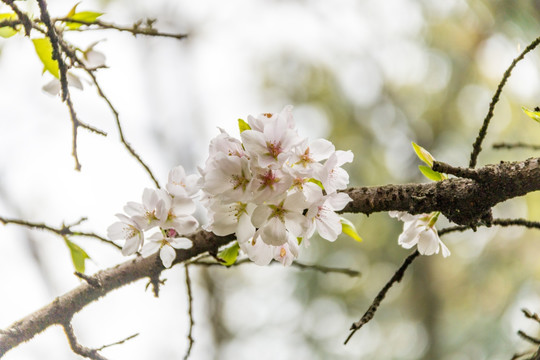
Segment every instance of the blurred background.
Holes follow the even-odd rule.
[[[164,184],[169,170],[180,163],[191,173],[206,160],[208,141],[222,128],[237,136],[237,119],[264,112],[276,112],[291,103],[300,133],[313,139],[326,137],[340,149],[354,151],[354,163],[347,165],[352,187],[425,181],[409,142],[416,141],[440,160],[459,166],[467,166],[473,143],[502,74],[519,52],[540,34],[540,1],[422,0],[353,1],[261,0],[200,1],[174,0],[84,0],[77,9],[104,12],[103,21],[129,25],[143,18],[157,19],[156,29],[190,35],[186,40],[140,37],[112,31],[92,31],[66,34],[66,38],[82,48],[103,39],[95,48],[106,55],[109,68],[97,72],[101,85],[121,115],[125,136]],[[521,307],[540,312],[540,233],[519,228],[486,228],[443,237],[453,254],[444,260],[441,255],[417,258],[401,283],[392,288],[375,317],[344,346],[350,323],[357,321],[409,252],[396,245],[403,224],[383,213],[369,216],[348,214],[364,240],[361,244],[342,235],[334,244],[315,237],[300,256],[301,263],[350,268],[363,273],[359,278],[274,265],[263,268],[250,263],[229,269],[191,267],[195,318],[193,359],[510,359],[514,353],[531,349],[515,332],[520,329],[537,336],[539,328],[521,314]],[[31,41],[20,36],[0,40],[0,215],[59,226],[87,218],[78,229],[104,234],[127,201],[140,201],[143,188],[154,186],[148,176],[120,144],[113,117],[92,86],[71,93],[80,119],[109,133],[106,138],[80,130],[78,149],[83,171],[75,173],[71,149],[71,124],[66,106],[40,89],[50,78],[42,70]],[[74,318],[74,329],[82,345],[96,348],[139,332],[136,338],[102,352],[110,359],[181,359],[186,351],[188,325],[184,270],[179,265],[163,273],[167,281],[157,300],[142,281],[123,288],[88,306]],[[78,285],[68,250],[60,237],[11,225],[0,227],[0,328],[4,328]],[[521,113],[521,105],[532,108],[540,104],[540,58],[536,50],[518,65],[504,90],[479,159],[479,165],[506,160],[521,160],[539,154],[525,150],[493,150],[491,144],[502,141],[540,144],[540,126]],[[60,328],[52,328],[8,353],[6,359],[75,359]],[[93,258],[86,268],[89,273],[126,261],[114,248],[92,239],[72,238]],[[494,216],[540,220],[540,194],[534,193],[496,206]],[[49,5],[52,16],[66,16],[74,1],[54,0]],[[27,0],[18,5],[37,13],[36,3]],[[441,218],[439,228],[449,224]]]

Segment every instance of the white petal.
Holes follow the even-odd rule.
[[[147,242],[143,247],[141,251],[141,255],[146,258],[155,253],[158,251],[162,243],[154,241],[149,241],[151,242]]]
[[[192,240],[182,237],[178,237],[180,238],[174,238],[168,239],[170,245],[176,249],[187,249],[192,248],[193,244]]]
[[[425,228],[419,233],[418,246],[418,250],[420,254],[425,255],[433,255],[439,251],[439,242],[440,240],[437,235],[429,228]]]
[[[287,240],[287,232],[285,226],[278,218],[274,217],[274,218],[270,219],[267,224],[263,228],[261,236],[264,242],[269,245],[278,246],[284,244]]]
[[[451,253],[450,251],[442,241],[439,242],[442,250],[442,254],[445,258],[451,255]]]
[[[268,220],[272,212],[272,210],[266,205],[259,205],[253,212],[251,219],[253,225],[258,228],[263,226]]]
[[[168,245],[164,245],[161,249],[159,254],[163,264],[166,268],[169,268],[176,257],[176,252],[172,247]]]

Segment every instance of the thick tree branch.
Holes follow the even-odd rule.
[[[158,254],[147,258],[139,257],[121,264],[115,267],[97,272],[93,277],[102,285],[97,287],[84,283],[73,290],[57,298],[53,302],[24,318],[16,322],[0,333],[0,357],[13,348],[24,342],[29,340],[49,327],[56,324],[61,325],[69,323],[72,317],[90,303],[97,300],[111,291],[135,281],[147,277],[152,277],[164,270],[160,261],[156,261]],[[218,237],[208,232],[200,231],[190,237],[193,241],[193,248],[185,250],[178,250],[175,263],[179,263],[205,252],[214,251],[219,247],[232,241],[234,236]]]
[[[479,169],[473,170],[480,181],[469,179],[456,178],[428,184],[389,185],[370,187],[352,188],[344,191],[354,200],[342,210],[343,214],[347,212],[369,214],[375,212],[396,210],[416,214],[440,211],[450,220],[460,225],[474,225],[485,216],[494,205],[512,198],[524,195],[530,192],[540,190],[540,159],[533,158],[519,162],[505,162],[495,165],[489,165]]]
[[[475,170],[480,181],[469,179],[454,178],[435,183],[422,184],[388,185],[372,187],[354,188],[344,190],[354,199],[342,212],[362,213],[367,214],[375,212],[396,210],[409,212],[414,214],[440,211],[453,221],[462,225],[476,225],[483,215],[498,203],[540,189],[540,159],[535,158],[524,161],[491,165]],[[148,258],[139,257],[112,268],[100,271],[91,277],[97,281],[88,281],[75,289],[57,298],[51,303],[0,332],[0,357],[14,347],[32,338],[50,326],[69,322],[75,314],[89,304],[113,290],[143,278],[158,279],[163,267],[155,255]],[[193,248],[186,250],[177,250],[177,257],[174,263],[180,263],[198,256],[206,252],[216,253],[218,248],[234,240],[234,236],[219,237],[207,232],[200,231],[190,236],[194,244]],[[89,283],[101,284],[95,287]]]

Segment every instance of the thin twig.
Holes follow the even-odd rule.
[[[23,25],[25,29],[25,35],[29,37],[31,32],[32,26],[32,22],[29,17],[25,14],[18,8],[14,2],[14,0],[1,0],[5,3],[10,6],[17,16]]]
[[[447,164],[443,162],[436,161],[433,163],[432,170],[453,175],[459,177],[472,179],[477,181],[481,181],[482,179],[477,170],[469,168],[457,167]]]
[[[360,277],[361,273],[358,271],[346,268],[336,268],[323,266],[314,264],[315,265],[309,265],[294,261],[290,266],[305,270],[313,270],[318,271],[324,273],[338,273],[350,276],[351,277]],[[252,260],[247,258],[239,260],[230,266],[225,266],[217,262],[202,261],[198,260],[192,261],[188,263],[190,264],[204,266],[208,267],[217,266],[223,268],[227,268],[240,265],[247,264],[253,264]],[[271,262],[270,265],[282,265],[278,262]]]
[[[527,309],[522,309],[522,311],[527,318],[532,319],[540,323],[540,316],[536,313],[534,313],[530,311]]]
[[[511,149],[522,148],[532,150],[540,150],[540,145],[528,144],[520,142],[514,143],[508,143],[502,142],[500,143],[496,143],[491,146],[495,149]]]
[[[53,24],[52,24],[45,0],[37,0],[40,10],[40,17],[47,29],[46,35],[49,39],[52,46],[52,59],[57,61],[59,70],[59,75],[61,86],[61,95],[62,101],[66,102],[68,107],[72,124],[72,155],[75,160],[75,170],[80,171],[81,165],[78,157],[77,146],[78,127],[80,126],[98,134],[107,135],[102,131],[81,122],[78,118],[74,108],[68,86],[67,73],[68,67],[64,60],[59,42],[59,37]]]
[[[96,77],[94,73],[88,69],[84,68],[89,76],[90,76],[96,88],[99,95],[107,104],[114,116],[116,124],[119,134],[121,142],[128,151],[139,163],[145,170],[151,178],[157,188],[160,188],[160,184],[149,167],[141,158],[135,151],[132,147],[126,140],[124,136],[122,125],[121,125],[119,113],[113,105],[109,98],[105,95],[101,87],[98,82]]]
[[[533,336],[528,335],[522,331],[520,329],[518,332],[518,335],[527,341],[532,343],[536,345],[540,345],[540,339],[532,337]]]
[[[138,334],[140,333],[136,333],[124,339],[110,344],[104,345],[102,347],[95,349],[98,351],[100,351],[106,348],[122,344],[140,335]]]
[[[114,24],[105,22],[100,20],[91,21],[76,20],[64,17],[62,18],[54,18],[53,21],[56,22],[67,22],[80,24],[85,25],[90,27],[95,26],[98,28],[74,29],[66,29],[72,31],[104,30],[110,29],[111,30],[116,30],[122,32],[129,32],[135,36],[137,35],[141,35],[159,37],[165,37],[178,39],[180,40],[185,38],[188,36],[185,34],[177,34],[160,32],[150,26],[141,26],[143,22],[138,22],[130,27],[125,26],[121,26]]]
[[[188,309],[189,325],[189,329],[187,337],[188,341],[188,348],[184,357],[184,360],[188,359],[191,353],[192,348],[194,343],[193,332],[194,323],[193,312],[193,301],[191,281],[189,271],[189,265],[186,263],[184,267],[185,269],[185,273],[186,289],[188,297]]]
[[[43,230],[51,232],[63,237],[68,236],[72,236],[91,237],[113,246],[116,248],[121,250],[122,247],[107,239],[103,237],[93,233],[82,232],[76,231],[71,230],[71,227],[78,224],[70,225],[68,226],[64,225],[60,228],[55,228],[51,226],[47,225],[43,223],[36,223],[23,220],[19,219],[13,219],[2,217],[0,217],[0,223],[5,225],[10,224],[18,225],[32,229]]]
[[[418,250],[416,250],[408,256],[400,267],[377,295],[368,309],[364,314],[359,321],[352,324],[350,328],[351,332],[343,344],[347,344],[351,338],[360,328],[371,320],[381,303],[384,299],[388,291],[396,282],[400,282],[405,272],[409,266],[419,254]]]
[[[98,353],[98,350],[85,347],[78,343],[77,339],[74,333],[71,323],[67,320],[65,323],[61,324],[68,339],[71,348],[73,352],[84,357],[96,360],[108,360],[104,357]]]
[[[478,156],[482,149],[482,143],[487,133],[487,129],[494,114],[494,109],[499,100],[502,90],[510,76],[512,71],[519,61],[521,61],[526,55],[540,44],[540,37],[529,44],[520,55],[513,60],[511,64],[505,72],[490,103],[488,112],[483,122],[483,124],[476,139],[471,153],[469,167],[473,169],[476,165]]]

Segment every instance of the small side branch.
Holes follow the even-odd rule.
[[[5,224],[3,225],[12,224],[34,229],[48,231],[63,237],[72,236],[91,237],[113,246],[121,251],[121,247],[110,240],[96,234],[92,233],[73,231],[71,227],[79,224],[79,222],[71,225],[64,225],[60,228],[56,228],[42,223],[36,223],[23,220],[19,219],[12,219],[8,218],[0,217],[0,223]]]
[[[188,297],[188,309],[189,325],[189,329],[187,337],[188,341],[188,348],[184,357],[184,360],[188,359],[191,353],[192,348],[194,343],[193,332],[194,323],[193,312],[193,301],[191,281],[189,271],[189,265],[185,263],[184,269],[185,267],[185,273],[186,289]]]
[[[100,351],[106,348],[122,344],[140,335],[138,334],[140,333],[136,333],[126,338],[116,342],[109,344],[105,345],[95,350]]]
[[[540,150],[540,145],[528,144],[520,142],[514,143],[508,143],[502,142],[500,143],[496,143],[491,146],[495,149],[515,149],[520,148],[532,150]]]
[[[512,71],[519,61],[523,59],[525,55],[537,47],[540,43],[540,37],[529,44],[520,55],[513,60],[511,64],[505,72],[490,103],[488,111],[478,135],[473,145],[473,149],[471,153],[469,165],[470,169],[476,166],[478,156],[482,149],[482,143],[487,133],[487,129],[494,114],[494,109],[499,100],[502,90],[510,76]]]
[[[188,36],[184,34],[177,34],[160,32],[153,28],[153,20],[147,20],[144,24],[141,20],[130,27],[117,25],[99,20],[91,21],[93,22],[72,19],[68,18],[54,18],[53,22],[67,22],[81,24],[90,27],[86,29],[71,29],[71,31],[106,30],[114,30],[122,32],[128,32],[135,36],[140,35],[158,37],[166,37],[181,40]]]
[[[74,333],[72,326],[70,322],[64,322],[62,326],[67,337],[71,348],[73,352],[79,355],[90,359],[99,360],[107,360],[106,358],[99,354],[98,350],[85,347],[78,343],[77,339]]]
[[[371,305],[358,322],[353,323],[350,328],[351,332],[344,342],[345,345],[359,329],[373,318],[377,310],[381,303],[384,299],[389,289],[396,283],[401,281],[405,272],[412,262],[419,256],[419,252],[416,250],[410,255],[406,258],[404,262],[401,266],[374,299]]]

